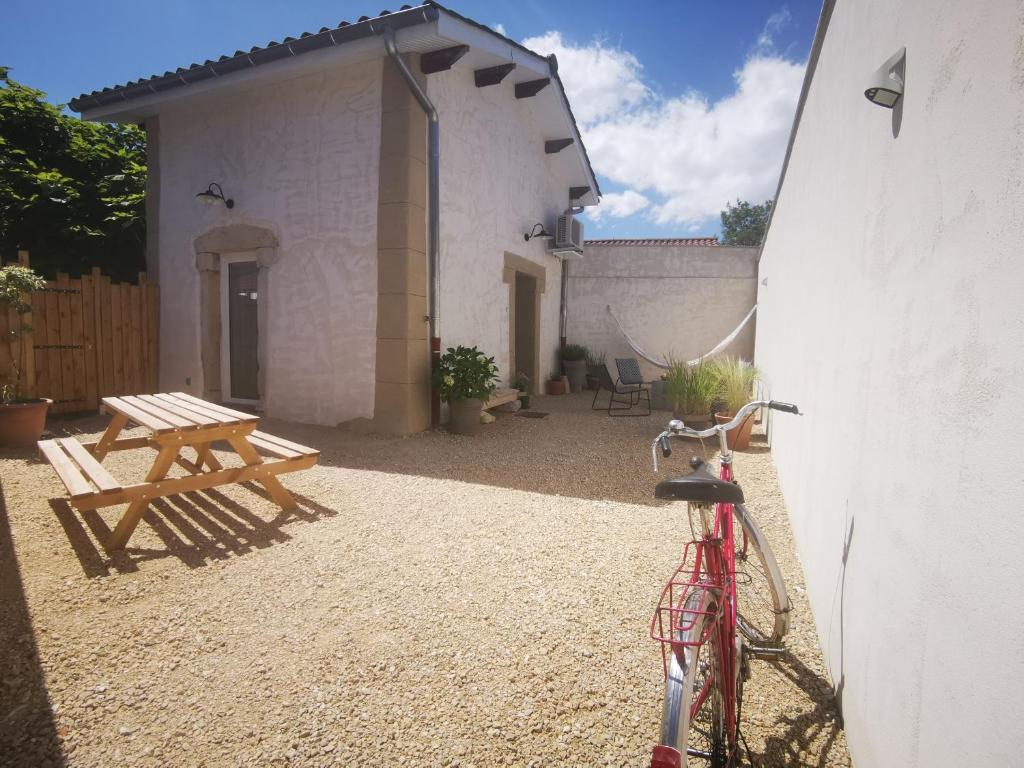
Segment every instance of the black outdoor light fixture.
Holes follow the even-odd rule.
[[[547,232],[543,225],[540,223],[536,223],[529,233],[524,234],[524,240],[528,242],[532,239],[550,240],[555,239],[553,235]]]
[[[220,201],[229,209],[234,208],[234,200],[225,197],[222,189],[219,184],[214,182],[209,184],[208,189],[196,194],[196,198],[203,203],[212,205]]]
[[[874,104],[890,109],[894,108],[904,93],[904,76],[906,51],[905,47],[900,49],[881,66],[872,76],[869,87],[864,91],[865,97]]]

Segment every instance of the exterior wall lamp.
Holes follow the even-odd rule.
[[[208,189],[196,194],[196,198],[202,203],[210,205],[215,205],[218,201],[223,203],[228,209],[232,209],[234,205],[233,199],[226,198],[220,185],[214,182],[209,184]]]
[[[530,232],[524,234],[524,241],[530,241],[531,239],[550,240],[554,239],[553,235],[547,232],[543,225],[540,223],[536,223],[533,227]]]
[[[901,48],[880,67],[872,76],[869,87],[864,91],[865,97],[872,103],[889,109],[893,109],[904,93],[904,81],[906,48]]]

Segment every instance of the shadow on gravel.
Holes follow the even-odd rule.
[[[62,766],[66,764],[58,739],[58,734],[35,641],[30,613],[14,548],[9,519],[2,483],[0,481],[0,764],[16,766]]]
[[[785,728],[781,735],[766,738],[763,752],[752,751],[749,756],[753,768],[781,768],[791,766],[815,766],[823,768],[828,764],[832,746],[841,728],[841,722],[831,686],[825,679],[808,668],[791,652],[775,666],[794,688],[800,690],[810,701],[810,706],[796,717],[782,718],[781,723]],[[814,755],[818,758],[811,763],[809,755]]]
[[[156,532],[165,547],[158,549],[127,546],[124,550],[108,554],[98,544],[111,534],[112,530],[96,511],[77,513],[65,499],[53,499],[48,502],[65,531],[86,576],[90,578],[138,571],[140,563],[174,557],[190,568],[203,567],[214,561],[235,557],[287,541],[291,538],[282,528],[297,521],[308,523],[335,516],[337,512],[301,494],[292,492],[300,507],[292,510],[282,510],[269,520],[254,513],[237,501],[214,488],[156,499],[145,512],[142,523]],[[248,490],[268,499],[264,490],[254,483],[242,483]]]
[[[531,410],[548,413],[545,419],[520,418],[517,414],[497,412],[497,422],[483,427],[478,435],[470,437],[452,434],[442,428],[402,437],[365,434],[344,427],[332,429],[266,419],[262,430],[321,449],[321,465],[443,479],[544,494],[592,500],[605,500],[659,507],[666,503],[653,498],[654,487],[661,478],[691,471],[687,463],[692,455],[702,453],[699,441],[674,441],[672,458],[662,461],[659,475],[652,472],[650,445],[672,416],[666,411],[633,418],[611,418],[603,411],[591,411],[589,394],[562,396],[535,396]],[[704,441],[708,456],[718,448],[714,441]]]

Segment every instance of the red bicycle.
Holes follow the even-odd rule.
[[[674,419],[651,445],[655,472],[659,447],[664,457],[671,455],[670,437],[719,437],[721,450],[719,475],[715,476],[700,457],[691,458],[692,473],[658,483],[655,497],[686,502],[692,539],[685,545],[682,564],[675,570],[663,590],[650,626],[651,637],[661,642],[666,681],[659,743],[653,750],[650,768],[681,768],[697,757],[714,768],[730,768],[740,763],[742,684],[750,675],[750,658],[778,658],[784,651],[781,641],[787,630],[790,605],[774,555],[743,502],[745,496],[734,478],[726,434],[760,407],[799,415],[798,406],[775,401],[753,401],[742,408],[730,422],[699,431],[688,427]]]

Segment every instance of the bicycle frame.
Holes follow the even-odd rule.
[[[724,718],[725,754],[706,755],[688,746],[687,754],[711,758],[715,764],[732,764],[739,754],[739,725],[738,678],[743,672],[743,640],[737,636],[738,620],[733,503],[718,502],[714,506],[713,520],[709,520],[708,505],[697,505],[701,510],[701,536],[691,544],[695,547],[693,566],[687,568],[690,544],[686,547],[682,564],[664,589],[651,625],[651,637],[662,641],[663,654],[669,646],[672,653],[679,654],[681,645],[702,646],[714,635],[717,658],[699,691],[693,690],[688,723],[692,721],[714,689],[719,690]],[[686,427],[681,421],[673,420],[652,444],[652,457],[656,472],[658,445],[667,456],[670,452],[668,437],[689,435],[702,438],[717,434],[720,442],[720,480],[733,483],[733,454],[727,443],[726,432],[739,425],[759,408],[764,407],[798,413],[796,406],[770,401],[755,401],[743,407],[730,422],[700,431]],[[702,611],[703,617],[691,616],[692,622],[687,626],[685,613],[696,613],[684,607],[689,596],[699,589],[714,594],[717,607],[713,615]],[[652,766],[678,768],[681,756],[673,747],[659,746],[655,750]],[[679,630],[693,630],[695,620],[710,621],[713,625],[710,631],[687,643],[678,642],[685,634]],[[663,627],[666,615],[668,619],[668,631]],[[668,677],[668,658],[663,656]]]

